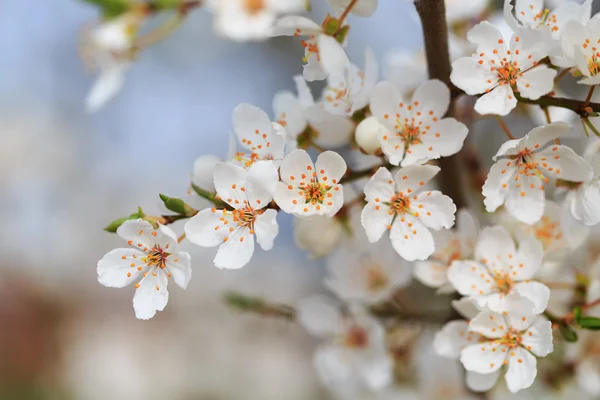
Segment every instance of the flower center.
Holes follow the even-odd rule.
[[[503,274],[497,273],[495,274],[494,275],[494,280],[496,284],[498,290],[503,293],[508,294],[510,291],[514,283],[512,279],[510,278],[509,274]]]
[[[541,220],[529,229],[532,229],[535,236],[543,245],[545,250],[546,249],[550,248],[554,241],[560,241],[563,237],[560,226],[558,222],[553,220],[547,216],[543,216]]]
[[[248,13],[252,15],[258,14],[260,12],[265,9],[265,0],[244,0],[243,2],[243,6]]]
[[[323,204],[324,198],[331,187],[316,181],[314,181],[307,185],[304,185],[300,188],[305,198],[305,203],[317,204],[315,203]]]
[[[413,125],[406,125],[403,130],[403,131],[398,133],[398,136],[402,137],[405,147],[405,151],[411,145],[421,143],[420,137],[421,133],[419,128]]]
[[[588,68],[589,74],[593,76],[597,75],[600,71],[600,52],[595,54],[594,54],[589,58],[588,59]]]
[[[369,291],[373,292],[377,292],[387,287],[390,281],[389,277],[378,264],[373,264],[368,267],[367,272],[367,287]]]
[[[393,211],[394,211],[398,214],[404,214],[409,211],[410,207],[410,198],[406,196],[405,197],[402,193],[398,193],[392,198],[391,205],[390,205]]]
[[[155,247],[141,260],[144,262],[150,267],[156,266],[162,269],[166,268],[166,258],[170,255],[164,252],[161,248]]]
[[[518,77],[523,75],[519,67],[517,61],[508,61],[505,59],[501,62],[501,66],[496,68],[497,77],[500,85],[507,84],[513,86],[516,84],[516,80]]]
[[[256,211],[252,208],[249,205],[241,209],[235,209],[232,211],[233,217],[234,222],[237,222],[238,226],[243,227],[248,227],[251,229],[253,229],[254,222],[257,216],[263,212],[259,211]]]
[[[364,328],[358,325],[354,325],[347,330],[345,334],[344,340],[344,344],[348,347],[352,349],[359,349],[366,348],[369,341],[368,334]]]
[[[520,346],[522,341],[522,336],[520,332],[511,327],[508,330],[504,336],[496,340],[496,342],[510,348],[515,348]]]

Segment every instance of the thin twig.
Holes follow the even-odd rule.
[[[495,115],[495,117],[498,122],[500,126],[503,130],[508,138],[512,140],[516,139],[515,138],[512,134],[510,130],[503,120],[499,115]]]

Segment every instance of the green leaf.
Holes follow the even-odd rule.
[[[132,220],[142,218],[145,216],[140,207],[138,207],[138,213],[134,213],[127,217],[117,219],[117,220],[112,221],[109,225],[104,228],[105,231],[112,233],[116,233],[117,229],[125,222],[129,220]]]
[[[594,330],[600,330],[600,318],[590,317],[582,317],[580,316],[577,322],[583,329]]]
[[[579,321],[581,317],[582,312],[582,308],[580,307],[575,307],[573,311],[573,312],[575,319],[576,322],[580,322]]]
[[[181,215],[189,216],[190,217],[196,214],[196,210],[195,210],[184,202],[183,200],[176,198],[169,197],[163,194],[159,194],[160,198],[161,198],[165,205],[169,210]]]
[[[570,342],[576,342],[578,339],[578,335],[577,333],[571,326],[567,325],[561,325],[559,329],[565,341]]]
[[[88,3],[93,4],[97,6],[101,9],[103,16],[107,19],[111,19],[119,16],[125,13],[130,10],[132,4],[131,4],[130,0],[82,0]]]
[[[330,18],[325,21],[325,22],[323,26],[323,30],[326,35],[332,36],[337,32],[340,26],[340,21],[334,18]]]

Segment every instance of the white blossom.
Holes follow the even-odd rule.
[[[364,232],[354,231],[352,240],[348,241],[338,248],[336,252],[329,256],[326,264],[329,275],[325,280],[326,286],[330,289],[340,298],[347,301],[365,304],[372,304],[383,301],[390,297],[396,290],[406,286],[410,282],[412,274],[412,266],[398,255],[388,241],[381,241],[375,244],[368,243]]]
[[[478,223],[474,216],[466,209],[460,209],[457,214],[457,221],[454,230],[442,230],[433,232],[433,236],[436,250],[426,261],[420,261],[415,263],[414,274],[417,279],[428,287],[438,288],[438,293],[454,292],[454,287],[449,283],[447,275],[447,270],[454,261],[459,260],[463,260],[472,258],[479,231]]]
[[[552,332],[552,324],[544,318],[536,315],[528,306],[532,304],[526,299],[519,296],[511,296],[508,300],[510,306],[503,314],[490,311],[483,311],[469,322],[469,330],[474,334],[479,335],[478,343],[470,344],[461,350],[460,361],[468,371],[481,375],[471,376],[471,386],[477,385],[486,390],[493,385],[500,374],[502,367],[506,366],[505,381],[510,392],[515,393],[532,385],[537,374],[537,357],[544,357],[553,351]]]
[[[430,160],[452,155],[461,149],[468,132],[467,127],[453,118],[443,118],[447,111],[450,103],[450,92],[445,84],[437,80],[429,80],[419,86],[409,101],[404,100],[396,88],[388,82],[381,82],[375,88],[371,97],[370,110],[387,129],[381,132],[379,137],[383,151],[388,157],[391,164],[404,166],[423,163]]]
[[[315,165],[306,151],[302,150],[295,150],[283,160],[280,171],[281,181],[277,183],[274,198],[278,206],[285,212],[299,216],[322,215],[331,217],[337,213],[343,204],[343,190],[339,182],[346,171],[346,163],[340,155],[332,151],[326,151],[320,154]]]
[[[518,250],[513,239],[506,229],[500,226],[487,227],[482,231],[475,248],[474,260],[468,260],[454,261],[447,272],[449,282],[453,285],[460,294],[468,296],[477,302],[481,308],[485,306],[496,312],[502,312],[506,307],[507,296],[511,293],[518,293],[532,302],[535,307],[535,312],[539,314],[546,309],[551,291],[546,285],[532,280],[541,267],[544,254],[542,243],[532,238],[527,238],[521,241]]]
[[[240,152],[235,154],[234,161],[245,167],[250,167],[255,161],[264,160],[274,161],[276,165],[283,159],[286,141],[286,135],[285,130],[281,125],[271,122],[267,114],[259,108],[246,103],[243,103],[236,107],[233,113],[232,120],[234,133],[243,148],[250,152],[248,153]]]
[[[306,8],[306,0],[210,0],[209,5],[215,15],[215,29],[217,33],[228,38],[239,41],[254,40],[262,40],[267,38],[276,20],[277,16],[281,14],[299,12]]]
[[[237,269],[246,265],[250,260],[254,251],[254,236],[263,250],[267,251],[272,249],[274,240],[279,230],[276,219],[277,211],[267,208],[272,199],[278,178],[276,166],[272,163],[264,161],[260,161],[253,164],[248,170],[230,163],[220,163],[215,166],[214,181],[217,195],[231,207],[233,211],[215,208],[202,210],[188,221],[185,226],[186,237],[190,242],[203,247],[214,247],[219,246],[214,262],[218,268]]]
[[[435,249],[433,237],[430,230],[448,229],[454,225],[456,207],[450,198],[437,191],[424,190],[423,186],[433,178],[439,171],[438,167],[426,165],[424,166],[411,166],[399,169],[393,178],[389,170],[381,168],[373,175],[365,187],[365,192],[367,203],[362,212],[361,220],[369,241],[373,243],[379,241],[386,230],[390,230],[390,239],[395,250],[407,261],[424,260],[432,254]]]
[[[545,195],[545,188],[551,178],[558,178],[571,181],[580,182],[591,180],[593,173],[591,167],[571,149],[563,145],[554,144],[553,140],[564,134],[569,130],[569,125],[562,123],[554,123],[532,129],[524,138],[517,140],[510,140],[503,144],[493,159],[496,163],[492,166],[483,188],[484,202],[488,212],[494,212],[500,205],[504,204],[508,212],[519,221],[529,224],[533,224],[539,221],[544,213]]]
[[[324,80],[330,73],[337,73],[343,71],[349,67],[350,63],[345,51],[336,38],[325,33],[320,25],[305,17],[297,16],[285,16],[277,21],[270,34],[272,36],[309,36],[300,42],[305,49],[305,56],[303,61],[305,62],[303,75],[307,81]]]
[[[87,33],[84,39],[83,51],[85,60],[95,69],[99,70],[100,75],[86,97],[86,106],[89,111],[97,111],[117,94],[124,85],[125,75],[131,65],[135,52],[134,47],[136,34],[143,21],[143,15],[136,12],[129,12],[110,20],[104,21]]]
[[[510,45],[506,42],[501,32],[493,25],[486,21],[480,23],[468,32],[467,37],[470,42],[478,46],[476,51],[472,56],[458,59],[452,65],[451,81],[458,87],[470,95],[485,94],[475,103],[475,110],[482,115],[490,114],[507,115],[517,106],[517,100],[514,93],[516,89],[522,97],[535,100],[552,91],[557,72],[539,61],[548,55],[549,50],[547,42],[543,41],[543,32],[522,28],[517,31],[510,41]]]
[[[296,243],[300,249],[307,251],[312,258],[320,258],[328,255],[335,250],[344,237],[345,231],[342,222],[336,217],[332,218],[324,215],[312,215],[307,217],[298,217],[294,219],[294,238]]]
[[[356,128],[355,133],[355,140],[360,149],[367,154],[375,154],[381,151],[381,143],[379,137],[383,135],[383,132],[387,132],[386,127],[380,123],[376,116],[370,116],[361,121]]]
[[[374,88],[377,83],[379,75],[378,64],[372,50],[368,47],[365,52],[365,61],[364,72],[353,64],[350,64],[349,68],[336,72],[330,74],[327,79],[327,85],[323,92],[321,104],[326,111],[335,115],[352,115],[355,111],[363,109],[368,105]]]
[[[467,2],[463,0],[446,0],[446,16],[449,23],[480,18],[488,6],[490,2],[489,0],[475,0]]]
[[[349,315],[342,314],[337,303],[323,296],[314,296],[301,300],[297,306],[297,319],[311,334],[325,340],[315,352],[314,361],[319,376],[325,385],[338,392],[349,394],[361,389],[380,390],[391,383],[393,362],[388,353],[385,343],[385,331],[378,321],[362,312],[356,311]]]
[[[566,23],[562,30],[561,39],[561,43],[562,49],[568,62],[563,66],[568,67],[576,66],[584,77],[578,83],[589,85],[596,85],[600,83],[600,19],[597,13],[593,18],[588,21],[584,21],[572,20]]]
[[[133,305],[137,319],[150,319],[159,311],[163,310],[168,302],[169,294],[167,290],[168,279],[172,277],[176,284],[185,289],[190,281],[192,272],[190,265],[190,257],[188,253],[178,251],[178,240],[174,232],[168,227],[161,225],[155,230],[150,223],[141,219],[125,221],[117,230],[117,234],[126,241],[133,248],[121,248],[110,251],[97,264],[98,281],[103,285],[109,287],[122,288],[135,282],[136,291],[133,300]]]
[[[594,173],[592,178],[584,182],[572,184],[568,183],[569,191],[565,200],[571,214],[576,220],[588,226],[597,225],[600,221],[600,141],[596,141],[595,143],[589,146],[583,159],[591,165]]]
[[[353,6],[350,13],[356,16],[363,17],[369,17],[374,13],[377,8],[379,0],[357,0]],[[340,15],[343,11],[347,9],[352,2],[352,0],[328,0],[333,10],[336,15]]]

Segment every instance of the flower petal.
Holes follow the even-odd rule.
[[[456,207],[451,198],[438,191],[431,191],[427,192],[423,192],[418,195],[413,196],[411,203],[411,209],[417,215],[422,216],[421,222],[430,229],[439,230],[443,228],[449,229],[454,225],[455,219]]]
[[[490,374],[500,369],[503,365],[504,360],[506,357],[506,352],[501,351],[503,347],[495,342],[489,342],[487,343],[469,345],[461,351],[460,360],[461,362],[468,371],[476,372],[482,374]]]
[[[230,214],[226,214],[225,210],[207,209],[203,209],[185,224],[184,229],[186,234],[186,238],[191,242],[199,246],[206,247],[214,247],[222,244],[224,240],[230,233],[229,228],[234,226],[233,218]]]
[[[491,265],[496,268],[498,267],[503,268],[511,258],[511,256],[516,255],[516,249],[514,241],[509,232],[504,227],[497,225],[499,226],[488,227],[484,228],[481,233],[475,249],[475,259],[487,262],[498,261],[502,263],[501,265]]]
[[[466,376],[466,383],[468,388],[473,391],[478,392],[485,392],[493,388],[497,381],[501,371],[497,370],[497,371],[492,373],[486,374],[481,374],[471,371],[467,371]]]
[[[415,110],[421,111],[424,117],[436,117],[439,119],[443,118],[447,111],[450,103],[450,91],[446,85],[440,80],[432,79],[424,82],[417,88],[413,95],[412,99],[415,106]]]
[[[600,223],[600,180],[595,179],[589,183],[585,183],[577,190],[569,194],[568,199],[570,212],[574,218],[588,226],[592,226]]]
[[[389,207],[384,205],[379,205],[374,202],[369,202],[363,209],[361,215],[361,222],[367,235],[369,241],[372,243],[379,241],[382,236],[393,219],[393,215],[389,215]]]
[[[504,202],[508,193],[508,183],[514,176],[517,170],[514,166],[508,168],[505,161],[501,160],[494,164],[491,168],[485,183],[482,189],[482,193],[485,198],[484,202],[487,212],[495,212]]]
[[[502,314],[490,311],[483,311],[470,321],[469,326],[469,330],[479,333],[488,338],[499,338],[505,335],[508,327]]]
[[[530,387],[533,383],[537,374],[537,362],[534,356],[523,348],[516,348],[511,351],[508,360],[508,366],[505,378],[507,386],[510,392],[515,393],[523,389]]]
[[[314,295],[300,300],[296,306],[297,318],[298,322],[310,333],[314,336],[324,338],[333,336],[340,332],[343,328],[343,324],[342,315],[339,309],[339,303],[328,297],[320,295]]]
[[[272,161],[259,161],[254,163],[247,171],[246,181],[240,189],[245,190],[249,205],[255,209],[260,209],[266,207],[272,200],[279,178],[278,168]]]
[[[433,260],[426,260],[428,261],[415,262],[414,275],[420,282],[429,287],[438,288],[448,283],[447,272],[448,267],[446,264]]]
[[[250,260],[254,251],[254,235],[250,234],[250,229],[246,227],[242,227],[235,230],[219,248],[214,260],[215,266],[222,269],[238,269],[244,267]]]
[[[440,169],[439,167],[430,165],[415,165],[401,168],[396,173],[394,179],[396,186],[396,191],[405,193],[406,194],[411,194],[419,189],[429,182],[432,178],[436,176]]]
[[[122,238],[127,241],[129,245],[137,247],[141,249],[148,249],[153,247],[155,242],[154,236],[151,233],[155,231],[150,223],[141,219],[129,220],[124,222],[117,230],[117,234]]]
[[[192,274],[191,263],[191,259],[190,255],[186,252],[180,252],[169,255],[166,260],[166,268],[173,278],[176,284],[185,290],[191,279]]]
[[[270,37],[283,36],[308,35],[319,33],[321,31],[321,27],[311,19],[301,16],[285,16],[278,19],[275,23],[269,35]]]
[[[545,285],[541,283],[533,281],[526,281],[518,283],[513,286],[513,290],[525,297],[533,303],[534,307],[534,313],[539,314],[545,311],[547,307],[550,296],[550,289]]]
[[[480,94],[492,89],[496,85],[498,84],[498,78],[495,73],[479,64],[478,59],[473,57],[462,57],[452,63],[452,72],[450,78],[452,83],[464,91],[469,95],[475,95]],[[491,79],[492,83],[488,83]]]
[[[544,318],[542,317],[537,317],[533,325],[523,334],[522,345],[528,350],[535,354],[536,356],[543,357],[553,352],[554,348],[553,344],[552,323]]]
[[[521,95],[525,98],[536,100],[552,91],[554,86],[554,80],[557,74],[556,70],[550,68],[544,64],[542,64],[527,71],[521,76],[517,77],[517,86]]]
[[[431,130],[425,135],[422,134],[421,139],[424,145],[432,148],[432,152],[444,157],[452,155],[458,152],[463,147],[464,141],[468,133],[468,128],[463,123],[459,122],[453,118],[446,118],[431,124]]]
[[[505,206],[510,215],[522,222],[530,225],[539,221],[544,213],[545,199],[545,193],[543,183],[537,175],[533,172],[525,172],[515,176],[515,179],[511,179],[508,184],[508,193],[506,197]]]
[[[242,103],[235,108],[232,117],[233,129],[242,146],[250,150],[257,150],[257,145],[266,146],[267,141],[270,141],[272,134],[272,127],[271,122],[268,116],[263,110],[248,103]]]
[[[216,164],[222,161],[220,158],[214,155],[204,155],[197,158],[194,163],[193,170],[193,183],[197,186],[210,192],[214,192],[215,191],[213,175]]]
[[[468,345],[477,342],[478,335],[475,334],[469,331],[468,322],[461,320],[447,322],[440,331],[436,333],[433,343],[433,348],[438,355],[451,359],[458,359],[463,348]]]
[[[145,320],[152,318],[156,313],[156,311],[163,311],[168,302],[169,294],[167,289],[168,281],[167,275],[161,270],[155,268],[155,272],[148,271],[146,277],[140,282],[133,299],[133,306],[137,318]]]
[[[544,170],[546,176],[553,176],[562,179],[571,181],[582,182],[589,181],[593,176],[593,171],[591,167],[583,158],[578,155],[570,148],[563,145],[550,146],[546,149],[535,154],[537,160],[539,160],[541,165],[540,169]]]
[[[214,182],[217,193],[221,198],[224,201],[234,208],[238,209],[244,207],[246,202],[246,195],[242,189],[246,179],[247,171],[243,168],[228,162],[216,163],[214,170]]]
[[[447,272],[449,282],[454,286],[459,293],[465,296],[470,296],[477,298],[492,293],[494,286],[493,280],[485,267],[481,264],[471,260],[454,261],[450,266]]]
[[[316,171],[319,182],[321,182],[329,185],[338,183],[346,172],[347,167],[345,161],[338,153],[331,151],[325,151],[318,156],[316,162]]]
[[[381,166],[377,171],[369,180],[364,188],[365,198],[367,202],[376,202],[389,201],[395,195],[394,190],[394,184],[391,172],[387,169]]]
[[[430,231],[416,218],[406,213],[402,218],[398,217],[394,220],[390,234],[390,239],[395,250],[407,261],[425,260],[434,252],[435,248],[433,237]]]
[[[139,280],[142,274],[138,267],[146,268],[146,264],[141,260],[146,256],[143,252],[133,248],[122,248],[115,249],[106,254],[97,264],[98,282],[107,287],[121,288],[127,286],[133,282]]]
[[[300,182],[304,182],[304,184],[309,184],[315,167],[310,157],[306,151],[298,149],[293,151],[285,157],[281,165],[280,172],[281,180],[289,185],[296,186],[300,186]]]
[[[517,100],[514,95],[513,91],[509,85],[505,84],[496,87],[478,99],[475,104],[475,111],[482,115],[487,115],[494,114],[502,116],[508,115],[517,105]]]
[[[272,209],[266,209],[263,214],[257,216],[254,223],[254,228],[257,241],[263,250],[267,251],[272,249],[274,240],[279,232],[278,224],[276,219],[277,215],[277,211]]]

